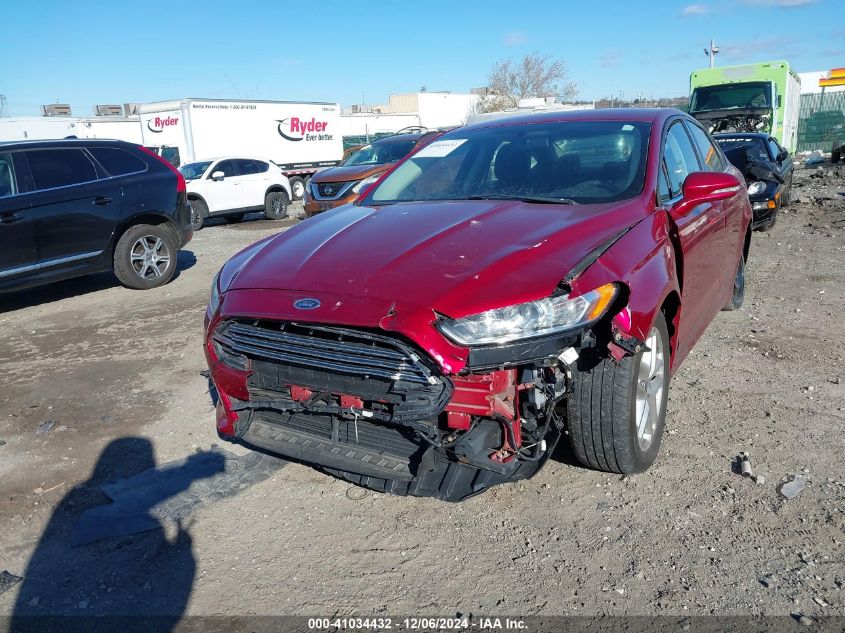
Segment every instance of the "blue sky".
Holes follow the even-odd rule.
[[[7,96],[7,113],[19,115],[37,114],[42,103],[70,102],[76,114],[90,114],[92,104],[152,101],[184,97],[338,101],[343,104],[384,102],[389,93],[415,91],[421,87],[459,92],[485,84],[492,63],[499,59],[536,51],[564,59],[582,100],[622,94],[626,98],[686,95],[690,70],[707,65],[703,50],[712,36],[721,48],[718,65],[785,58],[801,72],[845,66],[845,0],[726,0],[597,2],[550,0],[516,2],[441,0],[402,2],[355,0],[292,3],[206,0],[202,2],[22,2],[14,0],[3,7],[0,43],[0,94]]]

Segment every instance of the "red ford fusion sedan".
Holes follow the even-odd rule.
[[[739,175],[697,122],[679,111],[641,109],[544,114],[495,120],[454,130],[408,156],[352,203],[329,211],[249,247],[226,263],[214,281],[206,317],[205,351],[219,398],[216,425],[221,436],[314,465],[329,473],[378,491],[460,500],[500,483],[534,476],[565,435],[577,459],[590,468],[619,473],[640,473],[655,461],[663,434],[670,377],[720,309],[738,309],[744,297],[745,263],[749,251],[751,207]]]

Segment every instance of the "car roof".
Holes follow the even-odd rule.
[[[125,145],[138,147],[138,144],[128,143],[124,141],[116,139],[83,139],[75,138],[73,139],[49,139],[27,140],[0,142],[0,149],[6,150],[19,149],[29,149],[82,146],[94,146]]]
[[[221,156],[209,158],[196,159],[187,164],[206,162],[217,162],[223,160],[257,160],[274,164],[272,160],[266,157],[250,156],[238,155],[236,156]]]
[[[770,135],[766,133],[753,132],[749,133],[719,133],[712,135],[715,140],[721,139],[742,138],[756,138],[764,140],[768,139]]]
[[[460,129],[479,129],[514,125],[562,122],[598,121],[620,121],[661,123],[672,116],[681,116],[691,119],[687,113],[671,108],[601,108],[595,109],[543,112],[517,115],[483,121],[466,126]]]
[[[371,145],[405,141],[415,141],[434,132],[424,132],[422,133],[409,133],[397,134],[380,138],[371,142]]]

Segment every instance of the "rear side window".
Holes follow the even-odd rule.
[[[18,192],[14,169],[11,154],[0,154],[0,198],[6,197],[14,195]]]
[[[249,159],[239,159],[234,161],[237,165],[238,171],[240,175],[251,175],[261,173],[267,171],[267,164],[260,161]]]
[[[701,128],[694,124],[688,124],[688,128],[704,165],[704,168],[708,171],[721,171],[725,168],[721,155],[705,132]]]
[[[26,152],[36,189],[40,190],[79,184],[93,181],[97,179],[96,171],[93,163],[81,149],[46,149],[44,150],[30,150]]]
[[[119,148],[105,147],[89,147],[88,150],[94,157],[105,169],[108,173],[114,176],[136,173],[146,171],[147,167],[145,162],[128,151]]]
[[[665,140],[663,157],[669,182],[670,194],[672,198],[681,195],[684,181],[689,174],[701,170],[697,157],[690,140],[681,123],[677,122],[671,126]]]

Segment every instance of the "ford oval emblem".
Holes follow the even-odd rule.
[[[320,300],[313,298],[303,298],[297,300],[293,303],[294,307],[301,310],[312,310],[318,308],[321,304]]]

